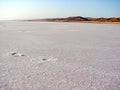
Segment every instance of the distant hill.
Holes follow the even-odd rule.
[[[98,18],[86,17],[76,16],[74,17],[60,18],[52,18],[44,19],[30,20],[33,21],[44,21],[57,22],[120,22],[120,17],[116,18]]]
[[[69,22],[82,21],[89,21],[89,19],[79,16],[75,16],[77,17],[72,17],[62,18],[58,18],[48,19],[44,19],[42,20],[49,21],[55,21],[60,22],[58,21],[63,22]]]
[[[95,18],[93,19],[92,20],[92,21],[96,21],[105,22],[120,22],[120,18]]]

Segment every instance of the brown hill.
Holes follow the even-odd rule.
[[[33,21],[44,21],[57,22],[102,22],[100,23],[105,22],[116,22],[120,23],[120,17],[118,18],[93,18],[87,17],[89,18],[85,17],[77,16],[76,17],[72,17],[62,18],[52,18],[44,19],[30,20]]]
[[[88,19],[80,16],[76,16],[78,17],[73,17],[61,18],[48,19],[44,19],[42,20],[49,21],[57,21],[60,22],[58,21],[63,22],[70,22],[83,21],[90,21]]]
[[[120,18],[94,18],[96,19],[92,19],[92,21],[96,21],[105,22],[120,22]]]

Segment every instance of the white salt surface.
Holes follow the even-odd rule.
[[[120,25],[104,24],[70,23],[61,23],[39,22],[5,22],[1,21],[0,24],[0,90],[120,90]]]

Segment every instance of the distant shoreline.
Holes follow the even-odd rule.
[[[102,24],[120,24],[120,22],[105,22],[93,21],[74,21],[70,22],[70,21],[67,23],[89,23]],[[68,22],[66,21],[49,21],[37,20],[25,20],[23,21],[34,22]]]

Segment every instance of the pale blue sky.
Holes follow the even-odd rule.
[[[120,17],[120,9],[119,11],[120,5],[120,0],[0,0],[0,20],[19,19],[32,19],[49,18],[63,17],[76,16],[95,17]]]

